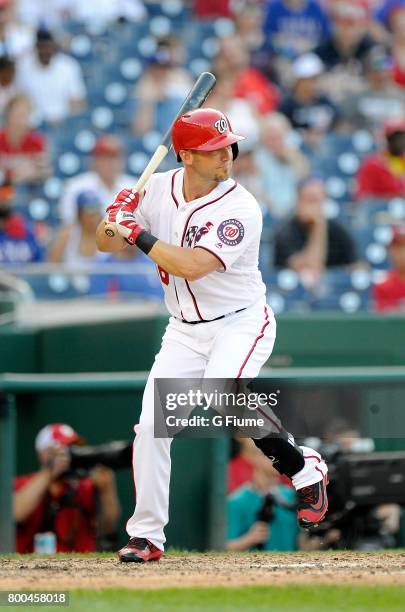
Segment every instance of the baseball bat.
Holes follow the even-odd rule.
[[[141,191],[150,177],[156,170],[168,153],[171,147],[171,134],[173,125],[177,118],[187,111],[200,108],[214,87],[216,82],[215,76],[209,72],[203,72],[199,77],[185,99],[173,121],[141,175],[133,189],[133,193],[137,193]],[[105,234],[111,238],[115,236],[116,232],[115,224],[110,223],[105,223]]]

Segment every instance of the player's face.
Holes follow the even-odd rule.
[[[221,182],[227,180],[231,175],[233,159],[232,147],[228,146],[214,151],[191,151],[190,167],[203,179],[216,182]]]

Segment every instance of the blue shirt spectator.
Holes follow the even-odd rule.
[[[41,261],[43,258],[43,251],[36,238],[34,233],[25,220],[18,215],[12,214],[5,220],[0,216],[0,264],[21,264]]]
[[[262,550],[283,551],[296,550],[299,530],[294,510],[295,492],[291,487],[283,485],[277,485],[274,491],[276,501],[273,511],[273,517],[270,523],[267,538],[262,544]],[[264,502],[265,496],[256,490],[252,485],[248,484],[241,487],[229,496],[227,502],[228,523],[227,536],[228,540],[234,540],[248,533],[257,520],[257,516]],[[291,509],[285,507],[281,504],[291,505]]]
[[[15,194],[13,186],[6,177],[3,184],[0,187],[0,264],[21,264],[41,261],[43,258],[43,250],[38,241],[30,225],[22,216],[18,215],[13,212],[14,198]]]
[[[376,20],[384,24],[388,29],[390,24],[389,23],[392,12],[399,8],[405,8],[405,0],[385,0],[382,4],[377,10],[374,15]]]
[[[286,56],[294,58],[301,53],[311,49],[331,34],[328,16],[316,0],[269,0],[267,3],[263,27],[266,39],[274,49]]]
[[[237,489],[227,499],[227,539],[226,546],[227,550],[239,551],[253,549],[287,551],[296,549],[299,530],[295,515],[296,501],[295,489],[280,483],[280,475],[275,469],[271,461],[260,451],[251,444],[252,448],[249,459],[253,467],[253,471],[250,482]]]

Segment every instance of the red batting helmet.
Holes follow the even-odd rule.
[[[233,159],[236,159],[239,151],[237,142],[244,139],[244,137],[233,133],[228,119],[223,113],[214,109],[206,108],[204,109],[198,109],[187,112],[180,116],[175,122],[172,131],[172,137],[173,147],[178,161],[182,161],[179,156],[179,151],[184,150],[212,151],[232,145]]]

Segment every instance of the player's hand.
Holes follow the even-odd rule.
[[[117,229],[120,235],[131,245],[135,245],[137,239],[139,235],[145,229],[140,225],[138,224],[134,214],[134,209],[132,209],[132,204],[123,204],[119,209],[116,214],[116,219],[115,221]]]
[[[261,544],[267,541],[270,532],[268,524],[262,521],[256,521],[249,530],[246,535],[246,539],[248,543],[249,547]]]
[[[139,205],[141,199],[139,193],[134,193],[131,189],[125,188],[116,194],[115,198],[113,203],[109,205],[106,209],[107,215],[106,222],[111,223],[116,223],[116,217],[117,213],[123,205],[127,205],[133,213]]]

